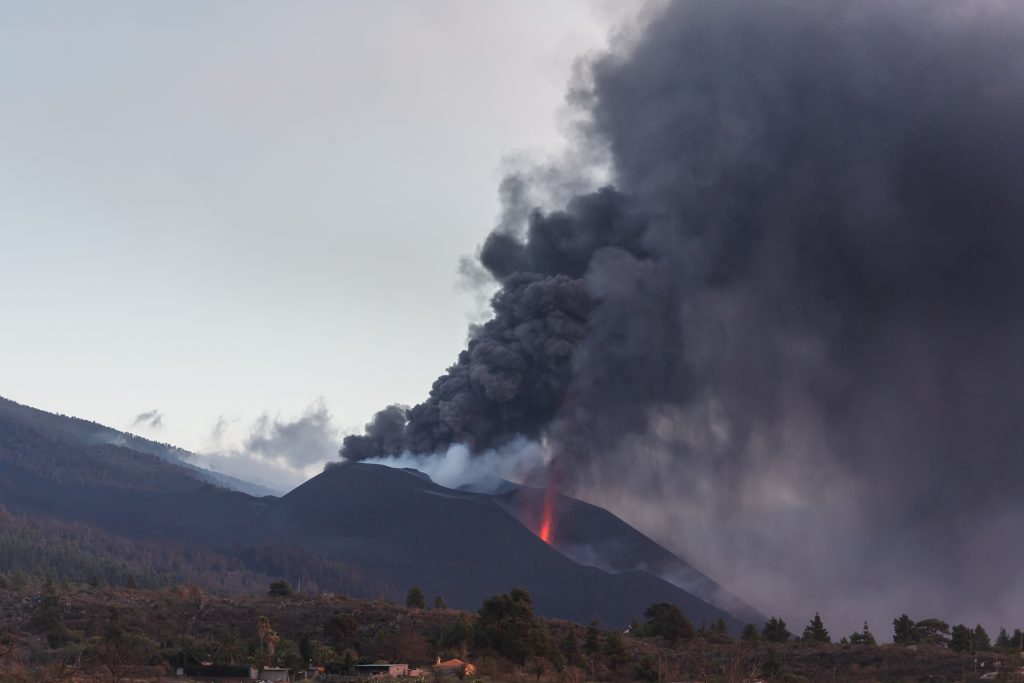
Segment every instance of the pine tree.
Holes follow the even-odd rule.
[[[749,622],[744,628],[741,634],[741,641],[753,642],[760,639],[760,635],[755,625]]]
[[[644,615],[646,622],[644,629],[645,635],[663,638],[670,645],[681,639],[689,640],[695,636],[693,625],[686,619],[679,608],[675,605],[667,603],[658,603],[650,605],[645,611]]]
[[[533,635],[532,650],[536,657],[545,658],[552,663],[556,661],[552,659],[553,651],[557,651],[557,647],[553,647],[551,640],[550,632],[547,626],[544,622],[538,621],[533,625]]]
[[[1005,628],[1006,627],[1000,627],[999,633],[996,640],[995,645],[996,649],[1002,652],[1008,652],[1012,651],[1011,639]]]
[[[542,633],[534,614],[532,600],[528,592],[521,588],[514,588],[507,594],[500,594],[487,598],[478,612],[478,619],[474,630],[482,644],[492,647],[500,653],[521,666],[533,655],[544,656],[546,652],[546,641],[542,651],[539,647],[539,639],[547,633]]]
[[[990,651],[992,648],[990,638],[984,628],[978,623],[973,633],[974,637],[974,646],[975,652],[979,652]]]
[[[412,609],[425,609],[425,597],[423,591],[418,586],[414,586],[408,592],[406,600],[406,607]]]
[[[720,643],[729,641],[730,640],[725,619],[720,617],[712,623],[709,632],[709,636],[712,641]]]
[[[913,631],[918,641],[938,645],[946,645],[950,638],[950,629],[948,624],[942,620],[937,618],[928,618],[916,622],[913,627]]]
[[[579,664],[581,660],[581,655],[575,629],[570,628],[562,645],[562,651],[567,663],[571,666],[575,666]]]
[[[875,638],[869,629],[867,622],[865,621],[861,632],[854,632],[849,638],[849,643],[856,645],[860,645],[875,646],[877,643]]]
[[[588,655],[592,656],[599,652],[601,648],[601,634],[596,621],[591,621],[587,628],[585,646],[585,651]]]
[[[611,669],[615,670],[628,663],[631,659],[622,634],[617,631],[612,631],[608,633],[605,645],[605,653],[608,659],[608,664]]]
[[[803,641],[809,643],[831,644],[831,640],[829,632],[824,626],[819,613],[816,612],[814,617],[811,621],[805,628],[803,632]]]
[[[962,623],[953,627],[951,633],[951,638],[948,647],[952,650],[958,652],[967,652],[971,651],[972,645],[972,631]]]
[[[773,642],[785,642],[789,640],[791,636],[790,632],[787,630],[785,622],[781,618],[771,617],[766,623],[762,631],[762,636],[766,641]]]
[[[896,644],[909,645],[918,642],[919,638],[919,633],[914,629],[915,623],[908,615],[904,614],[893,620],[894,632],[893,642]]]

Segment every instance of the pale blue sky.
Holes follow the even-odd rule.
[[[0,281],[4,305],[0,352],[0,396],[126,429],[139,412],[158,409],[164,426],[135,431],[194,450],[234,452],[262,414],[292,421],[321,396],[337,431],[356,431],[377,408],[391,402],[417,402],[462,346],[475,298],[458,287],[457,259],[474,250],[498,214],[497,186],[506,155],[558,153],[563,139],[559,116],[574,58],[600,47],[622,10],[613,3],[596,1],[542,2],[124,2],[0,2]],[[298,481],[303,474],[258,462],[255,478]],[[222,440],[210,438],[222,415]],[[224,468],[249,467],[241,458]]]

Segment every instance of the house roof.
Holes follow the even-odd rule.
[[[465,666],[466,663],[464,661],[457,659],[452,659],[434,664],[435,668],[439,667],[446,668],[452,668]]]

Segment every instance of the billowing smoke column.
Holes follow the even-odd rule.
[[[469,346],[417,407],[384,411],[362,436],[345,439],[346,459],[443,449],[453,441],[487,449],[519,434],[547,440],[567,484],[671,543],[752,600],[771,595],[798,617],[830,609],[856,626],[867,616],[882,630],[892,608],[955,619],[1024,618],[1023,550],[1017,539],[1024,499],[1024,5],[1003,2],[710,0],[667,4],[652,12],[640,30],[588,66],[589,82],[573,95],[585,118],[583,141],[610,153],[613,186],[576,197],[561,211],[534,211],[525,226],[503,226],[486,238],[479,260],[500,284],[491,321],[472,332]]]
[[[609,189],[573,200],[566,211],[547,215],[532,213],[525,242],[511,232],[494,232],[481,251],[481,262],[502,285],[492,301],[493,319],[471,331],[471,340],[454,365],[434,383],[428,400],[410,409],[391,406],[377,414],[364,435],[346,437],[341,453],[346,459],[357,460],[398,454],[406,450],[416,453],[440,452],[456,441],[480,450],[499,446],[518,436],[537,437],[545,430],[564,403],[573,374],[572,360],[575,350],[587,334],[587,322],[595,302],[582,278],[596,249],[630,244],[637,254],[644,253],[638,239],[643,225],[622,210],[620,195]]]

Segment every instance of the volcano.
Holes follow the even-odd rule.
[[[543,489],[509,484],[502,487],[496,499],[505,510],[529,528],[535,528],[539,537],[561,553],[581,565],[593,567],[615,574],[639,571],[650,573],[748,623],[763,623],[766,618],[762,613],[680,557],[603,508],[555,492],[550,488]]]
[[[507,496],[444,488],[419,472],[373,464],[353,463],[330,468],[286,495],[259,516],[258,522],[267,543],[286,540],[348,562],[375,576],[385,577],[397,586],[420,585],[427,595],[443,595],[450,606],[473,610],[485,597],[521,585],[530,591],[539,614],[585,623],[593,619],[608,627],[624,627],[653,602],[676,603],[697,624],[723,618],[731,631],[739,632],[745,620],[649,572],[636,568],[613,571],[579,562],[558,548],[555,533],[561,534],[561,519],[552,518],[548,540],[511,513]],[[616,538],[615,525],[591,530],[600,537],[606,529]],[[627,526],[607,512],[602,520]]]
[[[132,448],[132,438],[116,445],[82,440],[73,418],[20,410],[0,411],[0,505],[19,515],[82,523],[114,539],[132,539],[219,554],[256,571],[280,575],[296,584],[316,585],[322,590],[356,590],[371,583],[378,598],[382,584],[390,586],[390,599],[399,599],[410,586],[419,585],[427,595],[440,595],[453,607],[475,611],[484,598],[520,585],[530,591],[539,614],[586,623],[593,620],[609,628],[623,628],[653,602],[675,603],[697,625],[723,618],[731,632],[737,633],[747,621],[760,621],[755,611],[731,610],[715,595],[716,584],[705,577],[692,591],[667,578],[670,568],[690,566],[603,509],[562,496],[549,499],[545,509],[543,491],[509,485],[496,494],[444,488],[419,472],[363,463],[351,463],[330,468],[282,497],[253,496],[212,484],[202,471]],[[518,505],[535,504],[549,512],[547,533],[516,512]],[[275,563],[258,562],[268,547],[277,549]],[[338,584],[341,574],[365,578]],[[604,555],[596,562],[580,548]],[[11,571],[2,556],[0,571]]]

